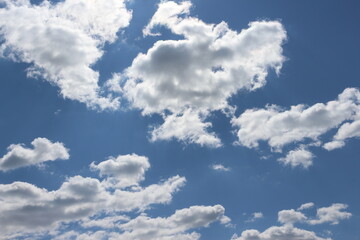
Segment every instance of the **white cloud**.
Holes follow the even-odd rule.
[[[159,40],[146,53],[142,53],[137,56],[130,67],[123,72],[123,76],[127,79],[123,89],[125,98],[130,101],[132,107],[142,110],[143,115],[157,113],[164,116],[166,126],[157,127],[151,136],[153,140],[177,138],[183,141],[219,147],[219,139],[212,133],[206,133],[210,123],[204,122],[209,113],[215,110],[225,111],[232,108],[227,101],[229,97],[235,94],[241,89],[254,90],[265,85],[269,68],[279,72],[285,59],[282,54],[282,45],[286,37],[286,33],[281,23],[277,21],[259,21],[250,23],[248,28],[238,32],[230,29],[224,21],[219,24],[208,24],[197,18],[189,16],[191,2],[187,1],[179,3],[172,1],[166,1],[160,3],[157,11],[144,29],[144,35],[154,35],[153,30],[158,26],[164,26],[175,34],[184,37],[179,40]],[[168,125],[188,120],[184,118],[191,113],[192,117],[191,125],[180,132],[170,129]],[[200,116],[194,117],[194,113]]]
[[[304,222],[307,218],[303,213],[293,210],[295,209],[292,209],[288,210],[283,210],[279,212],[278,213],[278,221],[283,224],[288,225],[292,225],[297,222]]]
[[[307,209],[314,207],[314,203],[310,202],[308,203],[302,204],[297,210],[299,211]]]
[[[244,231],[239,238],[232,238],[232,240],[332,240],[329,238],[325,239],[325,238],[318,237],[314,232],[309,231],[293,227],[288,225],[289,226],[274,226],[267,229],[263,232],[259,232],[258,230],[254,230],[254,229]]]
[[[343,141],[333,141],[325,143],[323,147],[327,150],[330,151],[334,150],[335,149],[341,148],[345,146],[345,142]]]
[[[288,144],[302,141],[306,139],[310,139],[316,141],[322,135],[330,130],[339,126],[345,121],[353,121],[356,116],[360,113],[360,92],[354,88],[348,88],[341,93],[336,100],[325,103],[318,103],[312,106],[308,107],[304,105],[300,105],[292,106],[288,111],[278,106],[271,105],[263,109],[253,109],[247,110],[237,118],[232,119],[233,126],[238,127],[238,143],[244,146],[251,148],[258,147],[259,141],[266,141],[271,148],[279,149]]]
[[[286,157],[278,159],[278,161],[284,164],[285,165],[289,165],[293,168],[299,166],[300,166],[306,169],[310,167],[313,163],[313,161],[314,155],[309,151],[304,148],[299,148],[295,150],[293,150],[287,153]]]
[[[348,122],[343,124],[338,130],[338,131],[334,137],[332,142],[329,142],[324,145],[324,148],[330,151],[334,149],[341,148],[346,145],[345,144],[345,140],[349,139],[350,138],[359,138],[360,136],[360,112],[358,112],[356,118],[353,122]]]
[[[59,159],[65,160],[69,158],[69,154],[68,149],[66,149],[63,143],[57,142],[54,143],[49,140],[45,138],[35,138],[31,143],[34,148],[33,149],[27,148],[22,144],[13,144],[8,147],[8,151],[0,160],[0,171],[6,171],[22,167],[33,165],[40,164],[47,161],[53,161]]]
[[[144,213],[133,219],[120,218],[120,220],[114,217],[106,217],[101,220],[90,221],[90,225],[88,224],[84,227],[92,227],[96,226],[105,229],[93,232],[85,230],[84,232],[69,231],[58,234],[52,238],[58,240],[83,239],[98,239],[121,240],[153,239],[160,240],[196,240],[200,239],[200,234],[196,232],[188,232],[201,227],[208,227],[211,223],[216,222],[223,224],[228,224],[231,220],[224,215],[225,209],[220,205],[216,205],[214,206],[192,206],[188,208],[178,210],[172,215],[168,217],[159,217],[153,218]]]
[[[29,232],[47,231],[53,229],[61,223],[76,221],[87,218],[104,211],[109,213],[113,212],[115,213],[132,211],[136,209],[143,210],[154,204],[165,204],[170,202],[174,193],[178,191],[185,183],[185,178],[177,176],[172,177],[158,184],[154,184],[146,187],[138,187],[134,189],[124,188],[116,186],[109,190],[106,189],[109,183],[106,179],[103,182],[96,178],[88,178],[80,176],[75,176],[66,180],[57,190],[49,191],[25,182],[15,182],[11,184],[0,184],[0,238],[6,238],[14,233],[23,234]]]
[[[205,122],[197,112],[192,111],[189,109],[184,111],[181,116],[174,114],[166,116],[162,125],[157,127],[152,130],[151,135],[151,141],[165,140],[176,139],[185,143],[196,143],[202,146],[207,146],[216,148],[221,146],[221,140],[213,133],[209,133],[207,129],[213,125],[209,122]]]
[[[297,211],[293,209],[287,210],[283,210],[278,212],[278,221],[284,225],[280,226],[274,226],[270,227],[263,232],[253,229],[243,231],[240,237],[235,234],[230,240],[332,240],[329,238],[324,238],[320,237],[314,232],[294,227],[294,224],[299,223],[304,223],[313,225],[318,224],[329,222],[333,224],[337,224],[341,220],[343,220],[351,217],[351,213],[343,212],[342,210],[346,209],[348,205],[342,204],[333,204],[329,207],[317,209],[317,219],[310,219],[301,212],[299,211],[313,207],[315,205],[312,203],[301,204]]]
[[[222,171],[227,172],[231,170],[230,168],[226,167],[221,164],[214,164],[210,166],[213,170],[218,171]]]
[[[97,228],[107,229],[118,228],[118,227],[120,223],[129,221],[130,219],[129,217],[120,215],[116,215],[114,216],[108,216],[101,218],[88,218],[84,220],[81,221],[81,226],[85,228],[90,228],[99,227]]]
[[[221,222],[221,220],[224,216],[225,209],[220,205],[213,206],[195,206],[185,209],[177,210],[172,216],[165,218],[151,218],[145,215],[140,216],[120,226],[125,232],[118,235],[117,239],[121,240],[144,239],[157,239],[161,240],[170,239],[182,239],[182,235],[188,230],[201,227],[206,227],[213,222],[217,221]]]
[[[315,219],[309,220],[308,222],[313,225],[325,223],[330,223],[334,225],[338,224],[340,220],[349,219],[353,215],[350,213],[345,211],[343,211],[349,207],[345,204],[342,204],[338,203],[336,204],[332,204],[331,206],[318,209],[317,210],[317,218]]]
[[[134,185],[138,185],[144,179],[144,175],[146,171],[150,168],[150,164],[147,157],[139,156],[135,154],[129,155],[121,155],[116,158],[111,158],[98,164],[93,163],[89,166],[94,170],[99,170],[101,176],[107,176],[107,180],[111,186],[126,187]]]
[[[270,105],[262,109],[248,109],[237,118],[234,117],[231,122],[234,127],[238,128],[237,133],[238,141],[235,143],[250,148],[257,148],[261,141],[267,142],[272,151],[281,152],[283,147],[290,144],[299,144],[298,148],[287,153],[285,157],[278,159],[279,162],[292,167],[301,166],[306,169],[312,165],[314,156],[308,149],[310,147],[322,147],[329,151],[334,149],[344,147],[346,139],[359,136],[357,129],[360,120],[360,93],[358,89],[354,88],[347,88],[339,95],[337,99],[326,103],[318,103],[311,106],[299,105],[291,106],[290,109],[285,109],[275,105]],[[331,130],[338,128],[338,131],[331,141],[324,144],[320,140],[321,137]],[[310,143],[304,141],[310,141]]]
[[[119,93],[119,94],[123,92],[122,88],[121,87],[121,83],[122,79],[121,78],[121,74],[117,73],[113,73],[112,77],[108,80],[105,82],[104,87],[106,88],[110,91],[115,93]]]
[[[251,214],[251,217],[245,222],[254,222],[259,219],[263,218],[264,216],[262,212],[255,212]]]
[[[40,77],[59,87],[63,97],[86,103],[90,107],[104,109],[114,109],[119,107],[119,100],[110,96],[103,97],[99,95],[100,89],[98,85],[99,73],[90,67],[99,60],[103,54],[102,48],[105,43],[111,43],[115,41],[117,32],[128,25],[132,15],[126,8],[124,0],[110,0],[106,1],[98,0],[68,0],[58,3],[52,3],[45,1],[38,5],[31,4],[29,0],[18,1],[14,0],[2,0],[4,7],[0,9],[0,32],[3,42],[0,48],[2,55],[17,61],[31,64],[27,74],[32,77]]]

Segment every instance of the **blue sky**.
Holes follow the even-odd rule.
[[[360,4],[356,1],[275,1],[197,0],[189,1],[109,0],[105,2],[99,0],[31,1],[2,0],[0,12],[1,57],[0,121],[0,239],[126,239],[282,240],[358,240],[360,235],[360,178],[359,172],[360,103],[359,80]]]

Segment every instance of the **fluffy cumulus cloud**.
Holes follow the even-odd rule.
[[[178,191],[185,183],[185,178],[179,176],[175,176],[156,184],[144,187],[128,188],[121,187],[115,184],[111,187],[106,179],[102,180],[97,178],[93,178],[78,176],[68,178],[58,189],[51,191],[43,189],[26,182],[16,182],[9,184],[0,184],[0,238],[10,238],[15,234],[23,234],[27,232],[46,231],[53,229],[61,223],[64,223],[81,220],[103,212],[111,213],[126,212],[132,211],[137,209],[144,210],[153,204],[165,204],[170,202],[174,193]],[[123,175],[121,179],[130,178],[129,182],[133,181],[134,175]],[[133,154],[134,165],[136,165],[138,160]],[[114,219],[119,221],[122,219]],[[102,166],[101,163],[97,166]]]
[[[246,230],[242,232],[240,236],[234,235],[231,240],[301,240],[332,240],[329,238],[324,238],[320,237],[314,232],[294,227],[294,224],[299,223],[311,224],[312,225],[316,224],[320,224],[328,222],[333,223],[337,223],[341,220],[349,218],[352,214],[341,211],[348,207],[343,204],[333,204],[329,207],[321,208],[318,209],[316,219],[310,219],[301,212],[300,211],[314,206],[314,203],[308,203],[300,206],[297,211],[293,209],[287,210],[283,210],[278,212],[278,221],[284,225],[280,226],[273,226],[269,228],[262,232],[255,229]]]
[[[231,239],[233,240],[332,240],[328,238],[323,238],[319,237],[313,232],[302,229],[297,228],[290,226],[274,226],[267,229],[263,232],[261,232],[257,230],[247,230],[243,232],[242,233],[240,237],[235,237]]]
[[[125,240],[147,239],[170,240],[199,240],[201,235],[193,230],[202,227],[208,227],[211,223],[216,222],[226,225],[230,223],[230,219],[225,214],[225,209],[221,205],[207,206],[192,206],[188,208],[178,210],[169,217],[151,217],[143,212],[153,204],[165,204],[171,201],[174,193],[178,191],[185,183],[185,178],[177,176],[172,177],[159,183],[144,187],[138,184],[144,179],[144,175],[150,166],[148,158],[133,154],[131,155],[121,155],[115,158],[111,158],[98,164],[92,163],[91,168],[98,171],[101,178],[93,178],[78,176],[70,177],[56,190],[50,191],[25,182],[14,182],[10,184],[0,184],[0,239],[15,239],[23,237],[27,238],[48,237],[58,240],[97,240],[102,239]],[[132,219],[125,213],[134,213],[134,209],[140,211],[140,215]]]
[[[164,124],[153,131],[151,140],[156,140],[176,138],[182,141],[215,147],[221,146],[220,140],[213,133],[209,132],[210,123],[204,121],[213,110],[221,110],[225,111],[233,109],[228,103],[227,99],[242,89],[254,90],[265,85],[269,69],[274,69],[277,73],[281,69],[284,58],[282,54],[282,45],[286,37],[286,33],[281,23],[277,21],[259,21],[250,23],[248,28],[238,32],[230,29],[224,21],[218,24],[209,24],[189,15],[192,4],[188,1],[177,3],[173,1],[160,2],[158,9],[144,30],[144,35],[158,35],[156,31],[158,26],[167,28],[174,34],[183,38],[179,40],[164,40],[158,41],[145,53],[139,54],[134,60],[131,66],[122,73],[126,81],[123,87],[124,97],[129,100],[132,107],[140,109],[143,114],[149,114],[158,113],[164,116]],[[173,128],[183,123],[188,123],[179,129]]]
[[[280,223],[287,224],[291,225],[297,222],[304,222],[307,218],[303,213],[293,210],[295,209],[292,209],[288,210],[283,210],[279,212],[278,213],[278,220]]]
[[[359,117],[360,111],[360,91],[354,88],[348,88],[341,93],[336,100],[325,103],[318,103],[312,106],[299,105],[293,106],[287,110],[280,107],[272,105],[262,109],[251,109],[246,111],[237,118],[232,121],[234,126],[239,127],[238,136],[238,143],[249,148],[258,147],[259,141],[266,141],[272,148],[281,148],[286,145],[294,142],[298,142],[307,139],[317,140],[318,137],[332,129],[337,127],[345,121],[353,121]]]
[[[345,140],[349,139],[350,138],[359,138],[360,136],[360,113],[358,113],[354,120],[355,121],[348,122],[343,124],[338,130],[332,141],[325,144],[324,143],[324,148],[330,151],[345,146]]]
[[[287,155],[283,158],[277,160],[285,165],[288,165],[294,168],[295,167],[300,166],[304,168],[308,168],[313,164],[313,160],[314,156],[311,152],[303,148],[298,148],[300,149],[293,150],[288,152]]]
[[[136,185],[138,185],[140,181],[144,180],[144,173],[150,168],[150,164],[147,157],[141,156],[134,154],[131,155],[121,155],[116,158],[111,158],[98,164],[92,163],[91,168],[100,172],[100,176],[107,176],[107,181],[109,181],[110,186],[117,184],[118,186],[125,187]]]
[[[170,239],[199,239],[199,234],[192,235],[187,234],[184,236],[184,232],[190,229],[201,227],[206,227],[211,223],[216,221],[223,222],[225,209],[220,205],[216,205],[214,206],[195,206],[185,209],[177,210],[172,216],[165,218],[151,218],[145,215],[140,216],[120,226],[121,229],[126,231],[115,239],[123,240],[142,239],[157,239],[161,240]]]
[[[59,87],[62,96],[85,103],[90,107],[104,109],[114,109],[119,107],[119,100],[110,96],[101,96],[98,84],[99,73],[90,67],[99,60],[103,54],[102,47],[105,43],[111,43],[115,41],[117,32],[128,25],[132,15],[126,8],[124,0],[110,0],[106,1],[98,0],[67,0],[57,3],[52,3],[44,1],[38,5],[33,4],[28,0],[1,0],[2,7],[0,11],[0,33],[2,42],[0,51],[2,55],[16,61],[28,63],[32,66],[27,69],[29,77],[40,77]]]
[[[225,209],[220,205],[213,206],[191,206],[193,207],[177,210],[175,213],[168,217],[160,217],[152,218],[145,214],[143,214],[133,219],[116,219],[112,222],[113,217],[104,221],[109,225],[104,225],[102,221],[103,229],[111,227],[115,229],[108,230],[88,231],[84,233],[74,231],[70,231],[59,235],[53,238],[59,240],[82,239],[134,240],[143,239],[170,240],[196,240],[200,239],[200,234],[196,232],[191,232],[191,230],[201,227],[206,227],[215,222],[220,222],[221,224],[225,224],[229,222],[229,218],[224,215]],[[112,223],[116,221],[116,226]]]
[[[213,133],[209,133],[208,130],[212,125],[210,122],[204,122],[202,118],[198,112],[195,112],[188,109],[180,115],[173,114],[165,117],[164,122],[162,125],[154,128],[151,133],[151,141],[164,140],[177,139],[185,143],[194,143],[198,144],[202,146],[219,147],[222,145],[220,139]]]
[[[330,142],[323,145],[324,149],[331,150],[344,146],[346,139],[359,136],[357,129],[360,120],[360,93],[358,89],[352,88],[346,88],[335,100],[324,103],[318,103],[311,106],[299,105],[291,106],[289,110],[272,104],[262,109],[251,109],[247,110],[238,117],[231,120],[234,127],[238,128],[237,134],[238,138],[237,143],[248,148],[257,148],[260,141],[265,141],[274,151],[281,151],[284,146],[294,143],[299,143],[308,140],[312,141],[311,146],[322,145],[319,141],[320,137],[331,130],[338,128],[338,131]],[[284,158],[280,159],[281,162],[293,166],[301,166],[305,168],[309,167],[312,163],[313,155],[301,145],[300,148],[291,152]]]
[[[53,161],[59,159],[65,160],[69,158],[69,153],[67,148],[65,148],[64,144],[59,142],[52,142],[45,138],[36,138],[31,142],[32,148],[27,148],[22,144],[13,144],[8,147],[8,151],[0,160],[0,171],[6,171],[18,168],[27,166],[40,164],[47,161]]]
[[[338,224],[341,220],[348,219],[353,215],[350,213],[345,211],[343,211],[349,207],[345,204],[342,204],[338,203],[336,204],[332,204],[331,206],[318,209],[317,210],[317,218],[309,220],[309,223],[313,225],[318,224],[326,223],[330,223],[334,225]]]

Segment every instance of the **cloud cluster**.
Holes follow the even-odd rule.
[[[240,237],[236,237],[231,240],[288,240],[332,240],[329,238],[323,238],[319,237],[313,232],[297,228],[290,226],[274,226],[267,229],[263,232],[259,232],[258,230],[247,230],[243,232],[242,233]]]
[[[340,220],[349,219],[352,215],[351,213],[343,211],[349,207],[345,204],[341,204],[339,203],[337,204],[332,204],[331,206],[318,209],[317,210],[317,218],[309,220],[309,223],[313,225],[325,223],[330,223],[334,225],[339,224]]]
[[[50,191],[26,182],[14,182],[10,184],[0,184],[0,239],[15,239],[19,237],[51,236],[52,239],[62,240],[79,239],[77,240],[106,239],[128,240],[145,239],[172,240],[199,240],[200,233],[188,231],[201,227],[206,227],[215,221],[224,224],[229,224],[230,220],[225,214],[225,209],[221,205],[207,206],[192,206],[188,208],[178,210],[172,215],[168,217],[151,217],[142,211],[154,204],[167,204],[172,200],[173,194],[179,190],[186,182],[185,177],[175,176],[156,184],[145,187],[140,186],[140,182],[144,179],[145,172],[149,169],[150,165],[147,157],[132,154],[113,157],[98,164],[92,163],[90,168],[99,172],[101,178],[94,178],[75,176],[69,178],[56,190]],[[138,210],[143,213],[132,219],[124,214],[134,211]],[[73,228],[74,224],[78,226],[76,232]]]
[[[161,240],[170,239],[199,239],[199,234],[189,234],[183,235],[184,232],[190,229],[201,227],[206,227],[211,223],[217,221],[221,222],[224,217],[225,209],[220,205],[216,205],[214,206],[195,206],[185,209],[177,210],[172,216],[165,218],[150,218],[146,215],[140,216],[120,226],[121,229],[126,231],[115,239],[123,240],[142,239],[157,239]]]
[[[128,26],[131,18],[131,12],[126,9],[125,0],[110,0],[106,1],[98,0],[67,0],[57,3],[52,3],[48,1],[44,1],[38,5],[31,4],[30,0],[1,0],[2,8],[0,8],[0,33],[2,42],[0,52],[4,56],[17,61],[32,64],[27,70],[30,77],[40,77],[59,87],[62,96],[85,103],[91,108],[110,109],[115,109],[119,107],[119,100],[110,96],[100,97],[100,89],[98,85],[99,73],[91,68],[103,55],[102,48],[105,43],[113,43],[116,39],[116,32]]]
[[[344,211],[349,207],[345,204],[335,203],[328,207],[324,207],[317,209],[317,213],[315,218],[309,218],[304,215],[301,211],[309,208],[314,206],[313,202],[301,205],[297,210],[292,209],[288,210],[283,210],[278,213],[278,221],[284,224],[291,225],[297,222],[305,222],[309,224],[314,225],[326,223],[329,223],[333,225],[339,224],[341,220],[349,219],[352,215],[351,213]]]
[[[339,95],[337,99],[326,103],[318,103],[311,106],[300,105],[292,106],[288,110],[274,105],[268,106],[262,109],[251,109],[247,110],[238,117],[231,120],[234,127],[238,128],[237,134],[238,140],[237,144],[251,148],[257,148],[260,141],[265,141],[274,151],[281,151],[283,147],[292,143],[304,142],[306,140],[312,141],[311,146],[321,145],[319,138],[332,129],[338,128],[339,129],[331,141],[323,145],[324,149],[331,150],[344,146],[346,139],[360,136],[358,129],[360,118],[360,93],[358,89],[352,88],[347,88]],[[313,155],[303,145],[299,149],[289,152],[285,158],[278,160],[293,167],[298,166],[309,167],[312,163]]]
[[[284,225],[280,226],[273,226],[269,228],[262,232],[254,229],[247,230],[243,231],[240,237],[236,235],[231,239],[234,240],[291,240],[299,239],[304,240],[332,240],[329,238],[323,238],[316,235],[316,233],[302,229],[294,227],[294,223],[305,223],[313,225],[320,224],[328,222],[334,224],[338,224],[340,220],[347,219],[351,217],[351,213],[346,212],[342,210],[347,209],[347,205],[343,204],[333,204],[329,207],[319,208],[317,211],[317,215],[315,219],[310,219],[301,212],[300,211],[314,206],[313,202],[301,205],[297,210],[292,209],[288,210],[283,210],[278,212],[278,221]]]
[[[27,166],[40,164],[47,161],[53,161],[59,159],[65,160],[69,158],[69,150],[65,147],[63,143],[57,142],[54,143],[49,140],[45,138],[35,138],[31,143],[34,149],[27,148],[22,144],[13,144],[8,147],[8,151],[0,160],[0,171],[6,171],[18,168]]]
[[[276,21],[259,21],[250,23],[248,28],[238,32],[230,29],[224,21],[218,24],[208,24],[197,18],[189,16],[191,3],[187,1],[177,3],[173,1],[166,1],[160,3],[156,12],[144,30],[144,35],[159,35],[153,31],[159,26],[167,27],[172,33],[184,38],[179,40],[159,40],[145,53],[139,54],[134,60],[131,66],[122,73],[126,81],[123,88],[125,98],[130,101],[132,107],[140,109],[143,114],[149,114],[158,113],[164,116],[164,124],[153,131],[151,140],[164,140],[175,138],[183,142],[188,142],[215,147],[221,146],[220,140],[213,133],[209,133],[207,128],[211,127],[211,123],[205,122],[211,111],[232,109],[226,100],[241,89],[254,90],[265,85],[269,69],[275,69],[276,73],[281,69],[284,58],[282,54],[282,45],[286,37],[286,33],[281,23]],[[180,129],[172,128],[185,123]]]
[[[91,216],[102,211],[109,212],[128,212],[137,209],[143,210],[154,204],[164,204],[170,202],[173,194],[179,190],[185,183],[185,177],[175,176],[170,178],[158,184],[154,184],[146,187],[126,188],[117,186],[120,184],[110,185],[108,179],[101,180],[101,179],[78,176],[74,176],[67,179],[57,190],[49,191],[25,182],[16,182],[9,184],[0,184],[0,227],[1,237],[5,237],[9,234],[47,230],[53,229],[61,223],[75,221]],[[123,168],[119,167],[118,169],[113,170],[110,177],[116,176],[125,183],[134,182],[134,175],[130,174],[121,175]],[[127,161],[134,161],[133,166],[137,165],[139,159],[148,159],[135,155],[130,155],[126,156],[119,156],[118,159],[124,159],[128,158]],[[143,179],[143,171],[137,179]],[[100,163],[98,166],[105,166]],[[105,165],[110,162],[105,161]],[[124,180],[128,177],[128,181]]]
[[[178,210],[170,216],[165,218],[159,217],[153,218],[143,214],[133,219],[117,219],[112,217],[110,221],[105,221],[109,225],[104,225],[104,220],[102,223],[102,229],[115,228],[110,230],[89,231],[84,233],[74,231],[70,231],[59,235],[54,238],[58,240],[83,239],[93,239],[126,240],[148,239],[165,240],[196,240],[200,239],[200,234],[195,232],[188,233],[189,230],[195,229],[201,227],[207,227],[212,223],[217,221],[223,224],[228,223],[228,218],[224,215],[225,209],[220,205],[213,206],[191,206],[193,207]],[[116,225],[112,224],[117,221]]]

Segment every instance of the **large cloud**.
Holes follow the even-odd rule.
[[[303,141],[305,139],[317,140],[319,136],[338,126],[345,121],[351,121],[355,119],[360,112],[360,92],[356,89],[352,88],[348,88],[341,93],[336,100],[325,103],[318,103],[312,106],[308,107],[304,105],[299,105],[293,106],[288,110],[282,108],[278,106],[271,105],[263,109],[253,109],[247,110],[237,118],[234,118],[232,122],[234,126],[238,127],[238,143],[249,148],[257,147],[260,141],[266,141],[272,148],[281,148],[285,145],[295,142]]]
[[[205,227],[215,221],[221,221],[224,217],[225,209],[219,205],[213,206],[195,206],[185,209],[177,210],[174,214],[167,218],[150,218],[146,215],[138,217],[120,226],[121,229],[125,230],[125,233],[121,234],[117,239],[121,240],[144,239],[182,239],[181,236],[187,230],[200,227]]]
[[[113,225],[113,222],[106,221],[109,226],[114,226],[114,229],[109,231],[107,226],[101,226],[105,229],[92,232],[90,231],[84,233],[72,231],[67,232],[57,236],[53,239],[62,240],[79,239],[94,239],[127,240],[149,239],[164,240],[196,240],[200,239],[200,233],[188,231],[201,227],[207,227],[212,223],[217,221],[223,224],[228,223],[229,218],[224,215],[225,209],[220,205],[216,205],[214,206],[191,206],[193,207],[178,210],[171,216],[163,218],[161,217],[153,218],[143,214],[133,219],[120,220],[114,219],[117,225]]]
[[[32,64],[28,71],[28,75],[34,77],[39,76],[59,87],[63,97],[86,103],[90,107],[94,107],[102,109],[109,108],[113,109],[119,107],[119,101],[110,97],[102,97],[98,94],[100,90],[98,84],[99,74],[90,67],[99,60],[103,53],[100,48],[106,43],[115,41],[117,32],[128,25],[132,14],[126,9],[124,0],[67,0],[55,4],[45,1],[38,5],[31,4],[29,0],[0,0],[4,7],[0,9],[0,32],[2,40],[1,49],[2,55],[18,61]]]
[[[170,202],[173,194],[183,186],[186,180],[182,177],[176,176],[170,178],[158,184],[154,184],[146,187],[126,188],[120,187],[116,184],[111,187],[106,179],[102,181],[96,178],[91,178],[79,176],[75,176],[66,180],[58,190],[50,191],[37,187],[29,183],[23,182],[15,182],[11,184],[0,184],[0,238],[10,238],[13,234],[31,232],[50,230],[62,223],[79,220],[101,212],[126,212],[138,209],[142,210],[147,208],[153,204],[164,204]],[[133,176],[123,176],[123,178],[129,177],[131,181]]]
[[[45,138],[35,138],[31,143],[34,148],[30,149],[25,147],[21,144],[13,144],[8,147],[8,151],[0,160],[0,171],[6,171],[26,166],[39,164],[48,161],[53,161],[58,159],[62,159],[64,160],[69,159],[69,154],[63,143],[57,142],[54,143],[49,140]]]
[[[127,80],[124,86],[124,95],[130,102],[132,107],[141,109],[144,114],[160,113],[164,115],[165,122],[163,126],[155,129],[152,135],[153,140],[176,138],[182,141],[217,147],[221,145],[214,134],[206,133],[207,127],[212,126],[208,123],[202,123],[211,111],[231,109],[228,104],[227,99],[241,89],[254,90],[265,85],[269,68],[279,72],[284,60],[282,53],[282,44],[286,38],[286,33],[281,23],[276,21],[259,21],[250,23],[248,28],[238,32],[230,29],[224,21],[219,24],[209,24],[189,15],[191,3],[187,1],[179,3],[171,1],[160,2],[158,9],[144,30],[144,35],[157,35],[152,32],[158,26],[164,26],[184,39],[158,41],[145,53],[139,54],[134,60],[132,64],[123,74]],[[168,125],[186,121],[189,125],[180,131],[169,130]],[[193,115],[198,114],[197,120]]]
[[[340,128],[331,141],[323,145],[324,149],[331,150],[344,146],[346,139],[360,136],[358,130],[360,115],[360,93],[358,89],[354,88],[347,88],[339,95],[337,99],[326,103],[318,103],[311,106],[301,105],[291,106],[289,110],[272,104],[262,109],[251,109],[247,110],[238,117],[231,120],[234,127],[238,128],[237,134],[238,138],[237,143],[248,148],[258,148],[259,142],[264,141],[275,151],[281,151],[284,146],[294,143],[305,143],[309,139],[311,143],[307,146],[321,146],[321,137],[326,133],[333,129]],[[307,168],[312,164],[313,154],[306,149],[306,145],[301,145],[298,149],[291,152],[284,158],[278,160],[293,167],[300,166]]]

